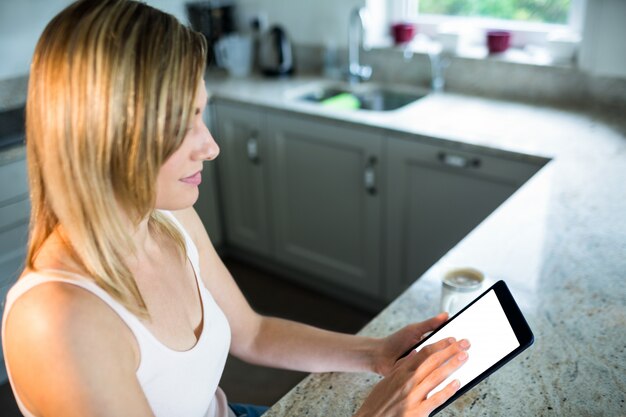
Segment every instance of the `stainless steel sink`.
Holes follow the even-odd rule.
[[[347,84],[335,85],[324,85],[311,88],[307,91],[300,90],[294,96],[296,100],[316,103],[322,106],[358,110],[383,111],[390,111],[398,109],[414,102],[426,96],[429,92],[411,87],[406,88],[398,86],[384,86],[366,83],[353,86]],[[331,99],[347,94],[348,100],[349,105],[337,105],[337,102]]]

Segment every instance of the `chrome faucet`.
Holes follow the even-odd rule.
[[[450,61],[449,57],[444,54],[441,50],[434,51],[432,47],[428,47],[428,53],[429,59],[431,66],[431,85],[432,91],[438,93],[444,91],[445,81],[445,71],[449,65]]]
[[[431,88],[433,92],[438,93],[443,92],[445,85],[445,72],[450,63],[450,57],[442,51],[440,47],[432,44],[430,40],[428,40],[427,49],[426,51],[429,59],[431,70]],[[408,61],[412,59],[413,55],[413,51],[409,45],[406,45],[403,53],[404,59]]]
[[[372,74],[372,67],[360,65],[359,52],[363,45],[364,29],[364,25],[367,20],[367,10],[363,7],[357,7],[350,12],[348,38],[348,56],[349,60],[348,75],[348,81],[351,83],[358,83],[369,79]]]

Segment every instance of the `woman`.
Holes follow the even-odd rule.
[[[467,341],[444,340],[396,362],[397,358],[423,335],[445,321],[445,315],[407,327],[383,340],[335,333],[284,320],[260,316],[252,310],[217,255],[192,205],[197,199],[203,161],[215,159],[220,150],[202,120],[207,98],[203,81],[206,46],[204,39],[163,12],[131,0],[82,1],[70,5],[49,23],[38,42],[31,67],[27,109],[27,150],[32,209],[26,269],[8,295],[3,322],[3,348],[13,389],[23,414],[41,416],[251,416],[263,410],[228,403],[218,384],[228,352],[251,363],[310,372],[343,371],[373,371],[385,376],[357,412],[357,416],[425,416],[457,391],[457,382],[426,400],[426,395],[466,360]]]

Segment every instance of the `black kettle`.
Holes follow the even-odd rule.
[[[261,38],[259,48],[259,67],[262,73],[268,76],[287,76],[294,73],[294,65],[292,45],[285,31],[282,27],[275,25],[270,28]]]

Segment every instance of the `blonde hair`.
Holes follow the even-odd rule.
[[[184,241],[177,229],[166,217],[155,210],[157,174],[163,163],[181,144],[193,111],[195,96],[205,68],[206,42],[203,36],[183,25],[172,16],[144,4],[130,0],[83,0],[71,4],[49,23],[38,41],[31,66],[26,114],[27,156],[32,206],[26,267],[33,269],[38,250],[58,225],[62,226],[72,256],[90,275],[99,286],[130,310],[143,317],[149,314],[130,270],[124,260],[135,248],[128,230],[128,217],[135,224],[147,217],[150,228],[171,237],[184,256]]]

